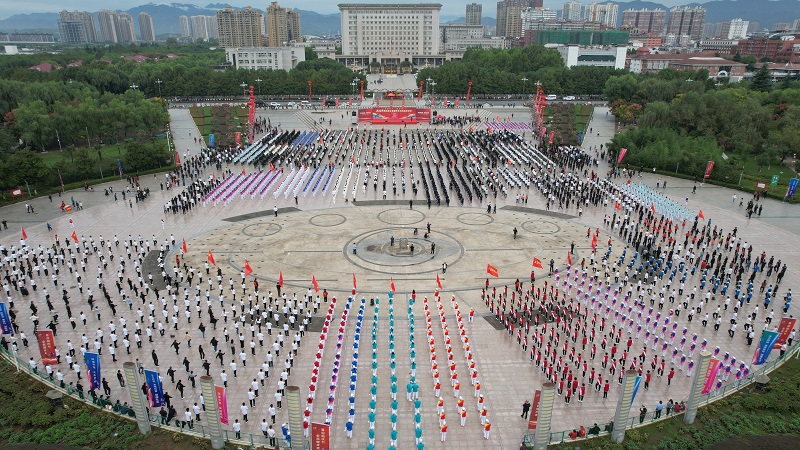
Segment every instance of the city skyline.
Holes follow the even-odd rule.
[[[137,0],[121,2],[115,6],[104,0],[94,0],[82,1],[72,0],[60,1],[46,0],[33,3],[27,3],[8,0],[0,0],[0,20],[7,18],[16,14],[47,13],[57,13],[62,10],[70,10],[89,11],[95,13],[103,9],[128,9],[149,4],[170,5],[170,2],[156,2],[145,0]],[[337,5],[340,2],[322,3],[312,0],[293,0],[281,5],[288,8],[313,11],[323,14],[335,14],[339,12]],[[458,0],[439,0],[430,2],[442,4],[442,16],[453,17],[463,17],[465,13],[465,2]],[[269,0],[251,1],[230,0],[225,2],[236,9],[242,9],[249,5],[264,12],[269,4]],[[694,3],[704,4],[712,0],[658,0],[654,2],[670,7]],[[473,1],[483,6],[483,16],[488,17],[495,17],[497,1]],[[544,0],[544,7],[561,10],[564,0]],[[612,1],[620,5],[620,12],[627,7],[628,1]],[[390,3],[427,3],[418,1],[406,0],[398,0]],[[189,3],[204,9],[208,2]],[[585,5],[593,2],[589,1],[581,1]]]

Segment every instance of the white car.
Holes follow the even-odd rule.
[[[557,100],[558,99],[557,95],[553,94],[551,94],[546,96],[546,100],[551,101]]]
[[[286,106],[293,107],[297,106],[297,103],[294,102],[290,102],[286,104],[288,105]]]
[[[572,101],[576,100],[576,97],[571,95],[569,96],[567,96],[563,97],[563,100],[566,101]]]
[[[271,102],[270,105],[270,107],[275,108],[277,108],[281,106],[279,103],[275,102]]]

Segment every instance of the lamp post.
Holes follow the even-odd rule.
[[[246,96],[246,91],[247,83],[245,82],[243,82],[239,85],[242,87],[243,91],[243,96]]]
[[[134,90],[136,90],[140,87],[134,83],[135,84],[130,85],[130,88]]]
[[[355,100],[355,89],[358,84],[359,80],[358,78],[354,78],[351,82],[350,84],[352,88],[352,96],[354,102]]]
[[[426,91],[426,95],[428,95],[430,91],[430,84],[433,80],[429,77],[425,80],[427,82]]]
[[[432,107],[435,106],[435,87],[437,83],[435,81],[431,80],[429,83],[429,85],[431,88],[431,105]]]
[[[526,94],[526,85],[527,81],[530,81],[525,77],[524,76],[521,80],[523,83],[523,100]]]
[[[309,80],[307,82],[309,90],[309,103],[313,102],[312,101],[312,82],[313,81]]]
[[[258,78],[255,80],[258,84],[258,93],[259,97],[261,95],[260,90],[260,86],[263,80],[259,78]]]
[[[158,79],[155,81],[158,86],[159,98],[162,98],[161,85],[163,82],[162,80]]]

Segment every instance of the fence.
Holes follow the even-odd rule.
[[[737,392],[755,382],[755,378],[760,375],[764,375],[771,372],[780,366],[793,356],[799,356],[800,343],[795,343],[783,356],[768,362],[740,380],[723,386],[718,392],[713,391],[707,395],[699,402],[698,406],[704,406]],[[648,411],[643,418],[638,414],[632,413],[626,428],[630,429],[648,425],[652,423],[666,420],[681,416],[683,412],[666,415],[666,409],[658,418],[655,411]],[[598,423],[602,429],[598,435],[574,438],[569,436],[576,428],[564,431],[550,433],[548,444],[555,444],[578,441],[598,436],[611,434],[605,427],[613,421],[613,416],[607,422]],[[522,442],[527,446],[532,446],[534,441],[534,433],[523,433]],[[682,401],[688,401],[688,397]]]
[[[93,401],[90,395],[75,391],[71,392],[66,388],[62,388],[54,378],[52,379],[42,370],[34,371],[27,362],[20,360],[4,348],[0,347],[0,355],[11,364],[16,366],[18,370],[26,373],[40,382],[53,389],[57,390],[76,401],[86,404],[131,421],[136,421],[131,408],[131,415],[120,413],[114,404],[107,402]],[[151,426],[173,432],[204,439],[209,438],[210,434],[206,426],[197,423],[191,424],[174,418],[169,425],[164,422],[159,414],[148,411]],[[281,448],[288,448],[288,444],[281,438],[276,437],[277,446],[269,446],[269,439],[262,434],[240,433],[240,437],[236,438],[236,433],[231,430],[222,429],[223,437],[226,443],[247,446],[251,448],[269,448],[277,450]]]

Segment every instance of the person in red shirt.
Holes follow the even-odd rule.
[[[608,397],[608,393],[610,389],[610,385],[607,379],[606,381],[603,388],[603,397],[604,399]]]
[[[484,439],[489,439],[490,432],[491,426],[490,422],[486,421],[486,422],[484,425]]]
[[[445,424],[440,426],[441,436],[441,442],[445,442],[446,441],[447,425]]]
[[[668,385],[672,384],[671,383],[671,381],[675,374],[674,368],[671,368],[670,371],[667,376],[668,380]]]
[[[579,402],[583,402],[586,390],[586,384],[584,383],[579,387],[578,394],[578,400]]]
[[[649,386],[651,379],[652,375],[650,370],[647,370],[646,374],[645,375],[645,381],[644,386],[645,390],[649,390]]]

